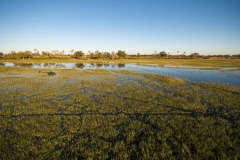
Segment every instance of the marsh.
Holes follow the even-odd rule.
[[[175,66],[167,65],[163,66],[155,65],[145,65],[117,63],[82,63],[76,62],[60,63],[22,63],[6,62],[2,62],[2,66],[11,67],[23,67],[27,68],[46,69],[83,69],[95,69],[118,70],[123,70],[136,71],[144,73],[151,74],[163,75],[181,78],[195,82],[209,82],[227,84],[235,85],[240,86],[240,70],[231,70],[234,68],[224,67],[220,69],[215,69],[208,66],[204,66],[196,68],[189,66]]]
[[[240,90],[239,86],[217,83],[197,82],[175,77],[137,71],[118,69],[103,69],[99,68],[79,69],[67,69],[51,68],[51,72],[55,72],[57,76],[48,76],[49,68],[12,67],[0,66],[0,125],[1,159],[15,158],[20,159],[94,159],[110,159],[124,157],[128,159],[133,158],[146,159],[154,157],[171,159],[176,158],[208,159],[217,157],[221,159],[228,157],[234,158],[239,156],[240,108]],[[47,73],[40,75],[38,71]],[[126,64],[125,69],[130,66]]]

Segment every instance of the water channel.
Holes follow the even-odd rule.
[[[98,63],[18,63],[6,62],[2,62],[1,61],[0,66],[5,67],[24,67],[40,69],[41,68],[47,68],[51,69],[55,68],[60,69],[96,69],[117,70],[121,70],[138,71],[144,73],[163,75],[164,75],[181,78],[186,79],[190,81],[197,82],[210,82],[228,84],[240,86],[240,71],[236,70],[237,71],[228,71],[228,68],[225,68],[218,70],[211,69],[211,70],[204,68],[179,67],[167,66],[163,67],[157,66],[147,66],[135,64],[109,63],[104,64]]]

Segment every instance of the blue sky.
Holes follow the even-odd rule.
[[[41,51],[44,50],[63,50],[67,53],[72,49],[85,51],[84,52],[97,50],[110,52],[120,50],[124,50],[131,55],[136,53],[147,54],[156,51],[165,51],[171,54],[177,54],[177,51],[188,54],[195,52],[202,54],[240,54],[240,0],[0,0],[0,52],[8,53],[11,51],[17,51],[32,50],[36,48]]]

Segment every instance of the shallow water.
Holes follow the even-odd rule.
[[[155,66],[145,66],[134,64],[124,64],[118,63],[120,64],[112,63],[101,64],[99,63],[18,63],[4,62],[0,64],[2,65],[1,66],[11,67],[15,67],[40,68],[47,68],[70,69],[95,69],[118,70],[140,71],[139,72],[154,74],[163,75],[182,78],[195,82],[208,82],[221,83],[235,85],[240,86],[240,71],[237,71],[223,72],[229,68],[224,68],[221,70],[207,70],[204,68],[201,69],[193,68],[166,66],[165,67]]]

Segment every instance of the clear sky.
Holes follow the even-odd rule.
[[[39,50],[64,50],[68,54],[70,49],[81,50],[85,52],[98,50],[112,52],[110,51],[124,50],[130,54],[143,53],[141,54],[152,53],[155,51],[165,51],[171,54],[177,54],[177,51],[188,54],[195,52],[202,54],[240,54],[240,0],[0,0],[0,52],[7,53],[14,50],[15,51],[33,50],[35,47]]]

